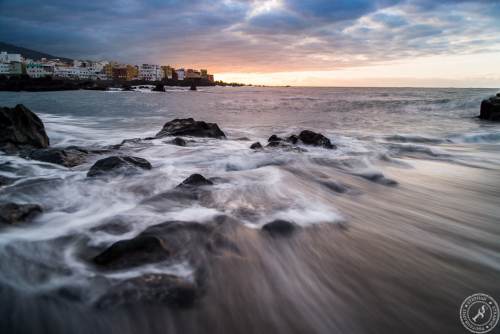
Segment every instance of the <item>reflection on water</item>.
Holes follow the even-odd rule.
[[[0,154],[0,175],[16,179],[13,184],[0,188],[0,200],[42,204],[45,210],[32,224],[0,231],[0,328],[2,333],[360,333],[462,333],[458,310],[465,296],[482,291],[500,300],[500,207],[500,126],[475,120],[480,100],[492,94],[492,90],[240,88],[208,88],[198,92],[175,91],[155,94],[110,92],[0,93],[1,105],[23,103],[41,115],[54,146],[78,145],[99,147],[155,134],[168,119],[189,116],[218,123],[228,136],[228,140],[196,139],[185,147],[168,144],[166,139],[127,143],[119,152],[145,158],[153,164],[153,169],[137,176],[87,180],[85,174],[96,158],[72,169]],[[170,260],[117,271],[103,271],[88,263],[89,256],[118,240],[133,238],[152,226],[168,221],[197,222],[208,227],[209,234],[192,223],[165,233],[167,241],[184,247]],[[200,296],[190,308],[177,308],[150,301],[123,304],[103,309],[95,307],[97,301],[122,282],[149,274],[169,274],[200,285]],[[248,149],[253,141],[265,143],[271,134],[291,134],[306,128],[325,133],[338,147],[337,151],[304,146],[305,152],[274,149],[255,151]],[[184,195],[172,189],[193,172],[213,178],[215,186]],[[260,230],[261,225],[276,219],[292,220],[300,228],[290,236],[274,238]]]

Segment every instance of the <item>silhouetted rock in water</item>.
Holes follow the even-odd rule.
[[[149,263],[158,262],[167,259],[171,253],[162,240],[154,236],[139,236],[132,239],[119,241],[113,244],[103,252],[96,256],[93,260],[94,263],[100,266],[104,266],[108,269],[118,269],[137,266]]]
[[[169,142],[172,144],[179,146],[186,146],[187,144],[187,143],[183,138],[177,137],[175,138],[171,141]]]
[[[61,165],[67,167],[73,167],[84,163],[88,154],[88,151],[82,149],[69,147],[65,149],[52,148],[40,149],[36,150],[32,150],[25,156],[29,159],[41,161]]]
[[[27,222],[42,212],[42,208],[38,205],[34,204],[23,204],[9,203],[0,204],[0,224],[12,225]]]
[[[199,174],[192,174],[180,184],[176,187],[178,188],[195,187],[202,186],[213,185],[212,181],[206,179],[206,178]]]
[[[480,114],[479,118],[484,120],[495,121],[500,121],[500,92],[496,97],[492,97],[488,99],[482,101],[480,110]]]
[[[152,91],[159,92],[165,92],[165,86],[162,84],[157,84],[152,90]]]
[[[165,124],[160,132],[156,136],[156,138],[161,138],[167,136],[189,136],[200,137],[221,138],[225,138],[225,134],[220,129],[216,123],[208,123],[201,121],[196,121],[192,118],[188,118],[184,119],[175,119],[166,123]]]
[[[190,89],[192,91],[196,91],[197,89],[197,88],[195,84],[191,84]]]
[[[103,309],[122,305],[133,304],[161,304],[174,307],[185,308],[192,306],[200,295],[200,291],[196,284],[186,279],[166,274],[145,274],[141,276],[124,280],[109,289],[107,293],[97,300],[96,307]]]
[[[146,160],[142,158],[135,157],[129,156],[112,156],[97,161],[90,169],[86,176],[91,177],[112,174],[123,174],[127,175],[136,173],[141,170],[148,170],[152,169],[151,164]]]
[[[286,141],[291,143],[293,144],[297,144],[297,143],[299,139],[300,138],[296,135],[290,135],[286,140]]]
[[[12,108],[4,107],[0,109],[0,147],[9,150],[15,150],[21,148],[45,148],[49,146],[49,139],[46,133],[43,123],[38,117],[38,116],[23,105],[19,104]]]
[[[269,143],[274,142],[279,142],[283,140],[283,139],[274,134],[270,136],[268,140]]]
[[[299,134],[299,138],[304,144],[309,145],[317,146],[321,146],[328,149],[334,149],[337,147],[331,143],[330,140],[321,134],[308,130],[304,130]]]
[[[263,147],[260,142],[257,142],[253,143],[250,147],[250,148],[255,150],[260,149],[264,148]]]
[[[297,229],[297,225],[288,221],[282,220],[275,220],[271,222],[266,224],[262,227],[262,230],[268,233],[272,236],[285,236],[290,235]]]
[[[123,85],[122,87],[122,91],[133,91],[133,89],[131,85]]]

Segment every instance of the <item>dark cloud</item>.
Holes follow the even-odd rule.
[[[191,66],[207,66],[217,71],[265,71],[327,69],[368,64],[408,57],[439,54],[460,54],[500,50],[500,1],[480,0],[297,0],[144,0],[92,0],[82,1],[48,0],[42,2],[35,0],[0,0],[0,40],[59,55],[77,58],[109,58],[124,62],[152,62]]]

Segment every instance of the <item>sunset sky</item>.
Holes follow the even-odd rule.
[[[55,0],[40,1],[30,0],[0,0],[0,41],[72,58],[107,59],[121,62],[170,64],[176,67],[208,68],[219,79],[257,84],[278,85],[347,86],[444,86],[467,87],[500,87],[500,0],[494,0],[284,0],[214,0],[210,1],[180,0],[95,0],[77,1]]]

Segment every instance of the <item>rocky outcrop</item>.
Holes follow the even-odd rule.
[[[49,146],[49,139],[46,133],[43,123],[38,116],[23,105],[19,104],[12,108],[8,108],[6,107],[0,108],[0,148],[8,149],[31,148],[45,148]]]
[[[93,262],[97,265],[104,266],[108,269],[120,269],[142,265],[147,263],[158,262],[167,259],[170,255],[170,251],[166,246],[162,240],[154,236],[138,236],[138,237],[128,240],[119,241],[113,244],[100,254],[93,258]]]
[[[176,187],[179,188],[185,188],[203,186],[213,185],[213,182],[207,179],[203,176],[200,174],[192,174],[180,184]]]
[[[308,130],[304,130],[299,134],[298,139],[300,139],[303,143],[307,145],[320,146],[329,149],[334,149],[337,147],[336,146],[332,144],[328,138],[324,136],[320,133],[318,133]]]
[[[70,148],[72,147],[64,149],[54,148],[50,148],[34,150],[29,151],[26,156],[29,159],[51,163],[61,165],[67,167],[74,167],[84,163],[89,152],[80,148]]]
[[[188,118],[184,119],[175,119],[166,123],[165,124],[160,132],[156,136],[156,138],[161,138],[167,136],[191,136],[196,137],[221,138],[225,138],[225,134],[219,127],[216,123],[208,123],[201,121],[196,121],[192,118]]]
[[[152,169],[151,164],[146,160],[142,158],[135,157],[129,156],[112,156],[99,160],[92,166],[87,174],[87,177],[91,177],[107,175],[113,175],[120,174],[127,175],[134,174],[142,170],[148,170]]]
[[[264,148],[263,147],[260,142],[257,142],[253,143],[250,147],[250,149],[256,150],[260,149]]]
[[[0,224],[11,225],[28,222],[29,221],[42,212],[42,208],[38,205],[34,204],[25,204],[9,203],[0,204]]]
[[[271,222],[266,224],[262,227],[262,230],[267,233],[274,237],[277,236],[284,236],[291,235],[297,229],[297,225],[288,221],[284,220],[275,220]]]
[[[172,144],[179,146],[186,146],[187,144],[186,140],[182,139],[184,138],[177,137],[175,138],[171,141],[169,142]]]
[[[157,84],[152,90],[152,91],[157,92],[165,92],[165,86],[162,84]]]
[[[498,93],[497,96],[493,97],[490,98],[482,101],[481,105],[479,118],[484,120],[495,121],[500,121],[500,93]]]

